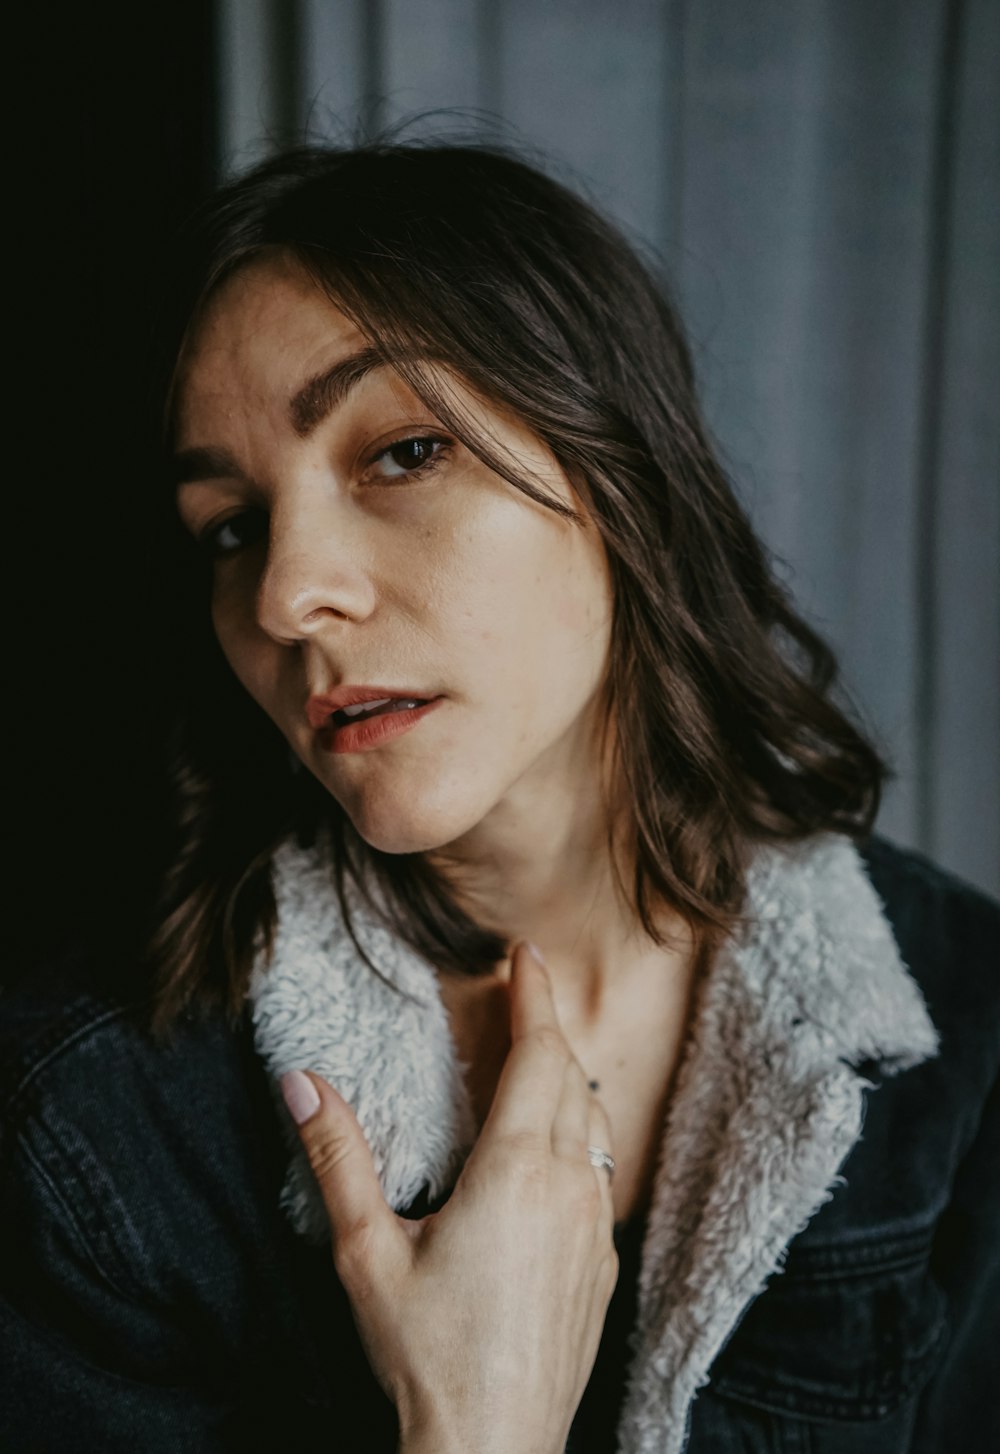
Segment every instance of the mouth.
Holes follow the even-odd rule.
[[[344,726],[373,717],[413,709],[427,704],[430,699],[413,698],[394,698],[337,709],[330,714],[327,720],[327,725]]]
[[[328,711],[317,731],[319,743],[326,752],[337,754],[368,752],[414,728],[446,699],[442,696],[429,699],[413,698],[396,698],[359,704],[354,712],[347,708]]]
[[[311,728],[315,731],[344,726],[373,715],[409,710],[436,699],[411,690],[402,690],[397,686],[357,686],[344,684],[329,691],[310,696],[306,705],[306,716]]]

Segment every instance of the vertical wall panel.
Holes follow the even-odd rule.
[[[388,119],[395,120],[412,117],[421,112],[441,108],[478,108],[484,104],[480,55],[481,7],[471,0],[425,0],[418,6],[410,0],[385,0],[384,71]],[[442,124],[439,120],[430,117],[424,130]]]
[[[659,243],[665,209],[664,110],[668,103],[665,85],[668,8],[654,0],[546,0],[506,0],[498,8],[498,96],[504,114],[533,146],[540,144],[578,171],[582,184],[630,230],[648,241]]]
[[[297,125],[298,77],[300,62],[299,6],[296,0],[217,0],[217,27],[219,38],[218,77],[220,120],[218,139],[218,168],[221,174],[236,174],[292,138]]]
[[[360,126],[365,127],[378,122],[377,105],[382,89],[379,21],[381,12],[376,0],[299,0],[301,41],[300,90],[297,101],[301,126],[315,140],[324,138],[342,140]]]
[[[948,195],[949,243],[944,263],[940,417],[932,478],[933,675],[929,684],[928,849],[959,872],[996,891],[1000,890],[1000,408],[1000,135],[996,118],[1000,62],[1000,8],[990,0],[976,0],[966,6],[967,24],[961,36],[955,90],[955,125],[950,140],[952,184]]]
[[[933,9],[896,2],[863,11],[826,0],[794,7],[717,0],[690,8],[685,81],[685,301],[690,327],[705,344],[703,367],[708,411],[764,535],[792,568],[799,603],[842,651],[849,686],[892,751],[901,777],[887,798],[882,826],[905,841],[916,841],[918,778],[915,741],[917,512],[913,478],[918,465],[929,207],[940,24]]]

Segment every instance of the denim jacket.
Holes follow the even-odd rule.
[[[878,974],[826,990],[830,968],[792,912],[784,930],[812,969],[786,1045],[726,1020],[732,996],[720,995],[716,1028],[724,1060],[730,1033],[754,1048],[718,1079],[730,1098],[706,1101],[695,1076],[680,1103],[698,1108],[709,1138],[675,1128],[651,1209],[639,1305],[652,1341],[639,1329],[619,1448],[706,1454],[923,1454],[996,1449],[1000,1435],[1000,907],[917,856],[873,838],[862,859],[919,1005],[926,1005],[938,1050],[923,1042],[919,1012],[902,985],[870,1044],[842,1016],[854,1004],[862,1028],[881,1013],[865,999]],[[309,1234],[310,1203],[271,1079],[281,1055],[267,1056],[266,1003],[260,996],[236,1027],[213,1015],[186,1018],[170,1045],[154,1045],[144,1028],[145,1003],[102,988],[95,968],[69,959],[2,996],[0,1009],[0,1449],[15,1451],[190,1451],[205,1454],[278,1443],[377,1453],[395,1449],[395,1414],[367,1367],[327,1246]],[[737,1185],[706,1169],[702,1141],[733,1145],[748,1127],[739,1118],[763,1088],[778,1110],[758,1175],[736,1158]],[[707,1219],[719,1204],[724,1220],[671,1226],[671,1193],[689,1195]],[[454,1144],[425,1155],[429,1187],[453,1165]],[[732,1233],[718,1262],[708,1233],[720,1225]],[[896,1008],[913,1033],[891,1031]],[[804,1074],[823,1051],[823,1077]],[[355,1105],[365,1126],[362,1082]],[[383,1157],[383,1185],[396,1172]],[[410,1195],[404,1175],[395,1201]]]

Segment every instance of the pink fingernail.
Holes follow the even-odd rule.
[[[545,961],[538,946],[530,941],[525,941],[529,950],[541,966],[545,967]]]
[[[314,1084],[302,1071],[293,1070],[281,1076],[280,1083],[282,1094],[289,1112],[296,1124],[301,1125],[312,1117],[320,1107],[320,1096]]]

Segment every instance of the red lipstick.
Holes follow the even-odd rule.
[[[332,753],[344,753],[371,750],[387,740],[411,729],[445,698],[439,696],[429,699],[405,688],[391,687],[357,687],[345,686],[309,699],[306,709],[307,719],[318,734],[323,748]],[[343,708],[365,702],[379,702],[373,714],[351,721],[343,714]]]

